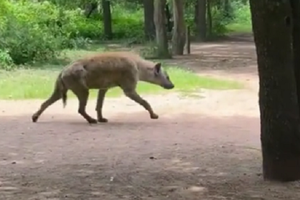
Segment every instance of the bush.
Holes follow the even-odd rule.
[[[215,7],[214,6],[211,10],[212,14],[212,36],[221,36],[225,35],[228,31],[226,27],[230,22],[230,18],[224,17],[224,11]]]
[[[249,3],[245,4],[242,3],[238,1],[234,1],[232,4],[233,9],[234,23],[238,23],[251,25],[251,16]]]
[[[130,9],[126,10],[120,5],[119,6],[118,4],[113,7],[112,12],[112,16],[113,14],[112,20],[114,36],[115,39],[129,39],[134,38],[138,40],[143,39],[144,37],[144,23],[143,8],[139,7],[134,10]]]
[[[143,9],[128,10],[118,4],[117,4],[112,7],[112,19],[113,39],[128,39],[135,38],[139,39],[144,37],[143,24]],[[71,14],[67,13],[68,17],[72,18],[72,26],[69,26],[70,37],[73,38],[80,37],[99,40],[104,40],[104,36],[103,19],[99,12],[99,14],[95,16],[95,15],[91,18],[87,18],[83,15],[77,14],[71,17]]]
[[[232,9],[229,10],[229,13],[225,13],[223,9],[219,7],[215,6],[213,6],[211,7],[212,27],[211,34],[213,34],[209,36],[221,36],[227,33],[228,31],[226,27],[233,19],[234,18],[233,16]],[[185,19],[186,17],[186,23],[190,28],[192,37],[193,36],[195,36],[197,32],[197,28],[195,23],[194,20],[194,6],[196,6],[192,2],[188,8],[186,8]]]
[[[89,41],[87,38],[92,39],[104,39],[102,16],[90,18],[86,18],[83,14],[83,10],[79,9],[68,10],[64,7],[59,6],[47,1],[33,3],[28,1],[16,2],[6,0],[1,2],[1,13],[5,14],[0,16],[0,34],[1,66],[8,62],[6,58],[8,55],[16,65],[37,61],[46,61],[57,57],[62,49],[69,48],[78,48],[85,47]],[[114,39],[118,39],[143,38],[143,14],[141,9],[132,13],[134,11],[127,11],[118,4],[112,8]]]
[[[69,19],[63,16],[59,10],[52,4],[46,1],[41,3],[17,2],[12,3],[7,0],[6,5],[7,12],[2,18],[0,37],[1,38],[0,42],[1,52],[6,52],[15,64],[25,64],[34,61],[43,61],[55,58],[61,50],[69,46],[74,46],[74,41],[69,40],[70,33],[67,25],[66,28],[60,28],[57,24],[57,20],[66,21]],[[7,63],[2,60],[1,63]]]
[[[1,50],[0,48],[0,69],[4,69],[8,70],[12,69],[14,65],[13,60],[9,54],[8,50]]]
[[[58,57],[62,49],[69,49],[86,47],[89,43],[90,39],[104,40],[103,21],[102,16],[100,12],[94,13],[91,18],[86,18],[80,8],[75,8],[83,3],[77,2],[76,6],[60,4],[67,2],[50,0],[52,2],[46,1],[33,2],[31,1],[23,1],[1,0],[0,5],[0,68],[11,68],[15,64],[24,64],[37,61],[46,61]],[[137,1],[113,1],[112,8],[112,26],[114,39],[122,39],[144,41],[144,29],[143,8],[135,3]],[[251,25],[249,5],[245,5],[236,0],[231,3],[230,13],[224,13],[222,9],[215,6],[212,7],[213,28],[212,35],[223,35],[228,32],[227,28],[229,24],[235,23]],[[193,36],[196,32],[194,20],[194,6],[191,2],[186,9],[186,22],[191,28]]]

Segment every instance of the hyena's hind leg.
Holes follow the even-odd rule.
[[[88,100],[89,94],[89,90],[82,85],[78,83],[79,84],[73,85],[70,89],[77,97],[79,102],[78,113],[84,118],[85,118],[88,123],[93,124],[97,123],[97,120],[93,118],[89,115],[88,115],[86,111],[86,107]]]
[[[152,119],[158,119],[159,117],[153,110],[150,104],[139,95],[136,91],[135,87],[122,87],[122,89],[125,95],[134,101],[142,106],[149,112],[151,120]]]
[[[109,121],[107,119],[103,117],[102,111],[105,95],[108,90],[109,89],[99,89],[98,91],[97,102],[96,106],[97,116],[98,122],[100,122],[105,123]]]
[[[63,97],[61,96],[64,95],[67,93],[67,89],[63,89],[63,91],[59,91],[61,90],[57,88],[56,87],[52,94],[47,100],[42,103],[38,111],[33,114],[32,116],[32,120],[33,122],[37,122],[38,119],[43,112],[51,105]]]

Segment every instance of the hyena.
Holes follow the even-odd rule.
[[[104,100],[106,92],[111,88],[116,87],[120,87],[125,95],[145,108],[149,113],[151,119],[157,119],[158,115],[154,112],[149,103],[145,100],[137,93],[136,89],[138,81],[143,81],[160,86],[165,89],[171,89],[175,87],[166,71],[162,67],[161,63],[157,63],[144,59],[138,55],[131,52],[106,52],[104,53],[100,53],[77,60],[65,67],[59,74],[56,80],[54,90],[51,96],[45,101],[41,105],[38,111],[32,115],[32,121],[36,122],[41,114],[52,104],[62,98],[64,107],[66,106],[67,96],[67,91],[70,90],[75,94],[79,102],[78,112],[88,123],[107,122],[109,121],[103,117],[102,110]],[[89,89],[98,89],[97,103],[96,104],[97,120],[91,117],[86,111],[86,107],[89,94]]]

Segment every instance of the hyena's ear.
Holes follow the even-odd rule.
[[[154,70],[155,74],[159,74],[161,69],[161,63],[156,63],[154,67]]]

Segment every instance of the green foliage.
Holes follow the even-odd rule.
[[[135,10],[127,9],[129,10],[124,10],[124,8],[119,5],[117,5],[113,7],[112,14],[112,22],[113,26],[114,38],[119,39],[134,38],[137,40],[144,38],[144,30],[143,28],[144,24],[143,13],[143,9],[140,7],[136,6]]]
[[[224,14],[225,14],[223,9],[220,9],[216,7],[212,7],[211,11],[212,15],[212,25],[211,36],[221,36],[226,34],[227,33],[226,24],[227,26],[230,22],[230,18],[229,17],[225,17]]]
[[[221,36],[233,31],[244,31],[242,30],[249,31],[251,28],[251,21],[250,10],[249,6],[248,1],[238,0],[231,0],[229,5],[226,9],[223,2],[225,1],[213,0],[211,2],[211,9],[212,25],[211,36]],[[196,0],[192,1],[186,2],[185,13],[186,24],[191,28],[191,32],[192,36],[195,36],[197,31],[195,21],[194,23],[195,6]]]
[[[99,4],[97,9],[88,19],[84,13],[84,8],[91,2],[100,2],[95,0],[78,0],[74,1],[52,0],[44,0],[38,1],[28,0],[24,1],[6,0],[0,0],[0,68],[9,69],[18,65],[34,62],[48,61],[59,57],[63,49],[87,48],[91,42],[90,40],[104,40],[104,35],[101,5]],[[111,0],[112,9],[112,26],[114,39],[121,40],[127,40],[144,41],[144,25],[142,1],[138,0],[123,1],[119,0]],[[222,1],[214,0],[212,3],[212,35],[223,35],[232,29],[250,29],[251,25],[249,6],[245,1],[239,0],[231,0],[230,8],[225,11],[223,6]],[[185,16],[187,24],[191,27],[192,35],[195,35],[196,28],[194,23],[195,1],[191,1],[185,5]],[[155,51],[155,47],[148,49],[148,53]]]
[[[55,23],[59,20],[64,21],[62,22],[68,21],[68,18],[63,16],[61,11],[52,4],[48,2],[37,3],[23,2],[14,2],[6,1],[6,13],[1,17],[3,20],[1,24],[0,41],[1,52],[5,50],[14,64],[24,64],[35,61],[45,61],[57,57],[59,51],[67,47],[72,46],[72,42],[69,38],[70,33],[67,25],[65,28],[61,28]],[[6,63],[6,61],[1,61],[2,63]]]
[[[233,9],[234,22],[237,23],[245,23],[249,25],[251,25],[251,16],[250,9],[248,1],[247,0],[246,4],[245,4],[240,1],[233,1],[232,5]]]
[[[219,9],[215,6],[212,10],[213,16],[213,35],[224,35],[230,32],[245,32],[245,31],[249,32],[251,29],[251,19],[250,8],[248,2],[248,1],[235,0],[231,0],[230,6],[228,12],[224,12],[224,10],[223,9]]]
[[[58,57],[63,49],[81,48],[86,47],[90,43],[90,39],[104,39],[102,17],[85,18],[82,10],[78,8],[69,10],[47,1],[38,2],[22,1],[15,2],[15,1],[6,0],[1,2],[0,31],[0,50],[1,54],[0,58],[1,68],[11,67],[10,61],[17,65],[50,60]],[[143,14],[141,9],[136,9],[132,15],[132,10],[124,12],[119,4],[112,8],[112,19],[114,35],[114,39],[133,38],[143,38]]]
[[[12,59],[10,55],[9,54],[8,50],[1,50],[0,48],[0,69],[2,69],[9,70],[13,68],[14,64]]]
[[[249,4],[247,1],[244,5],[241,1],[237,1],[237,0],[232,3],[233,11],[233,15],[234,19],[230,24],[226,25],[230,32],[251,32],[252,27],[251,22],[251,16]]]

